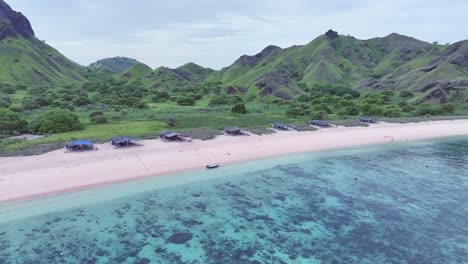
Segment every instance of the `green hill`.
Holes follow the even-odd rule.
[[[20,13],[14,11],[2,0],[0,0],[0,83],[32,85],[75,83],[84,82],[85,68],[73,62],[48,45],[36,38],[28,20]]]
[[[130,80],[140,79],[146,76],[152,72],[154,71],[148,66],[142,63],[138,63],[128,68],[119,74],[118,75],[119,78]]]
[[[116,74],[122,73],[122,72],[135,65],[141,63],[137,61],[137,60],[129,58],[123,57],[115,57],[111,58],[108,58],[100,60],[97,61],[89,65],[88,68],[95,69],[104,69]]]

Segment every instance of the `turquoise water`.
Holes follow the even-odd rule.
[[[0,207],[0,263],[259,263],[468,263],[468,138],[455,138],[428,142],[409,143],[286,157],[231,166],[212,171],[201,171],[188,174],[152,179],[12,205]]]

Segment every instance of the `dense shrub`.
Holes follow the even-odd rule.
[[[96,124],[104,124],[108,122],[107,118],[103,112],[101,111],[94,111],[90,113],[89,116],[91,123]]]
[[[11,103],[6,100],[4,100],[0,98],[0,108],[7,108],[11,106]]]
[[[412,105],[406,104],[408,105],[405,105],[402,107],[401,108],[403,112],[408,113],[409,113],[415,110],[415,109]]]
[[[5,108],[0,108],[0,134],[5,134],[7,135],[25,131],[27,127],[27,122],[21,119],[18,113],[17,113]]]
[[[59,133],[77,130],[83,129],[83,125],[79,120],[78,116],[69,110],[63,109],[55,109],[44,112],[33,120],[30,126],[34,132],[43,133]]]
[[[291,103],[289,106],[287,112],[286,110],[286,114],[288,117],[292,117],[294,118],[299,117],[306,116],[310,115],[310,109],[308,105],[303,104],[299,104]]]
[[[223,105],[234,105],[238,103],[242,103],[243,102],[242,98],[238,96],[234,96],[225,94],[221,94],[221,95],[213,97],[210,101],[209,104],[210,106]]]
[[[323,103],[318,105],[317,105],[313,107],[314,111],[318,112],[323,111],[329,113],[327,114],[332,114],[333,112],[333,111],[327,104]]]
[[[170,95],[166,92],[162,91],[156,91],[152,97],[152,99],[151,97],[152,102],[164,102],[169,100],[170,99]]]
[[[371,116],[381,116],[383,114],[384,110],[382,107],[375,105],[369,105],[371,106],[367,109],[363,109],[362,111],[364,115]]]
[[[392,117],[390,118],[400,117],[401,115],[401,109],[394,105],[389,105],[391,106],[388,106],[384,109],[383,114],[386,117]]]
[[[455,112],[455,105],[451,103],[445,103],[441,105],[440,104],[441,112],[448,114],[451,113],[453,113]]]
[[[399,96],[399,97],[404,98],[409,98],[414,97],[414,93],[411,93],[413,92],[406,90],[402,90],[404,91],[400,91]]]
[[[247,113],[247,110],[244,104],[243,103],[239,103],[239,104],[234,105],[231,110],[232,113],[245,114]]]
[[[421,116],[428,115],[435,115],[442,114],[443,112],[441,108],[437,105],[431,102],[426,102],[417,106],[414,113],[417,115]]]
[[[195,105],[195,99],[192,97],[184,96],[180,96],[179,98],[178,96],[176,103],[177,101],[177,104],[185,106],[191,106]]]

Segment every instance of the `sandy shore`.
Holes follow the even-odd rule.
[[[38,156],[24,157],[12,157],[0,158],[0,203],[3,204],[68,192],[119,182],[123,182],[140,178],[174,173],[203,168],[206,164],[219,163],[223,165],[252,160],[296,153],[335,149],[375,144],[409,141],[451,136],[468,135],[468,120],[458,120],[454,121],[435,121],[419,123],[401,124],[391,124],[385,123],[373,125],[369,127],[359,127],[347,128],[343,127],[322,129],[310,132],[280,132],[272,135],[262,136],[244,136],[236,137],[222,136],[210,141],[197,141],[182,143],[166,143],[159,140],[152,140],[144,141],[144,146],[125,149],[115,149],[109,144],[97,145],[98,151],[78,153],[65,153],[59,150]]]

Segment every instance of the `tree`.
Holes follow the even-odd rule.
[[[247,113],[247,110],[244,104],[243,103],[239,103],[239,104],[234,105],[231,110],[232,113],[245,114]]]
[[[89,115],[91,123],[96,124],[104,124],[108,122],[107,118],[103,112],[101,111],[94,111],[89,114]]]
[[[27,122],[20,118],[19,114],[8,109],[4,108],[0,108],[0,134],[5,134],[7,135],[25,131],[27,126]]]
[[[71,131],[79,130],[83,129],[83,126],[78,117],[78,116],[69,110],[63,109],[55,109],[44,112],[33,120],[30,127],[34,131],[40,133],[59,133]]]

